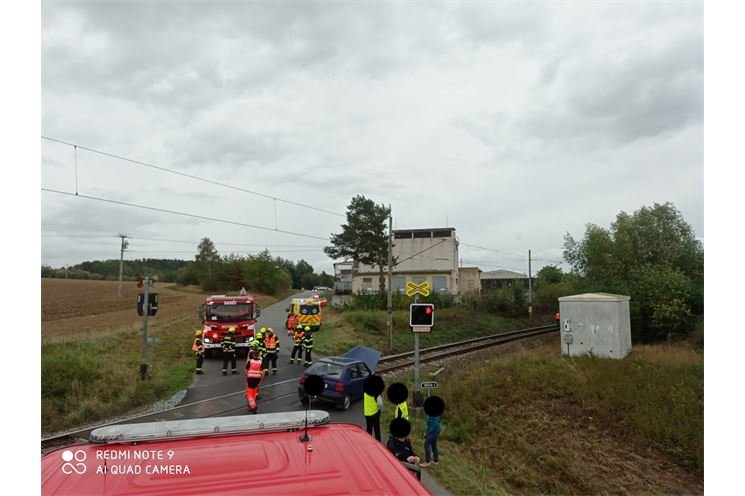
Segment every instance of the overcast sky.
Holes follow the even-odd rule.
[[[41,192],[42,263],[57,267],[91,259],[119,258],[119,232],[132,236],[126,258],[192,258],[200,238],[210,237],[221,253],[254,253],[267,246],[274,255],[310,262],[317,271],[333,269],[321,239],[339,231],[349,201],[356,193],[393,207],[394,228],[455,227],[463,265],[527,271],[527,250],[537,259],[532,268],[560,260],[565,232],[580,239],[588,222],[608,227],[619,213],[670,201],[704,241],[703,145],[703,4],[699,2],[247,2],[243,3],[151,2],[47,2],[42,2],[42,135],[266,195],[275,200],[142,166],[41,138],[41,183],[44,188],[303,234],[307,237],[204,220],[50,192]],[[287,200],[330,212],[292,205]]]

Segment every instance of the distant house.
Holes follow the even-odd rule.
[[[481,277],[482,271],[477,267],[459,267],[459,295],[467,295],[465,294],[479,295],[481,291]]]
[[[515,284],[519,284],[528,289],[528,276],[524,274],[508,270],[496,270],[494,271],[483,272],[480,277],[481,279],[481,286],[483,290],[492,289],[499,289],[507,287],[511,287]]]
[[[335,294],[352,294],[352,281],[353,261],[345,261],[343,262],[334,263],[335,278],[334,291]]]
[[[461,295],[469,292],[478,293],[480,289],[479,269],[475,267],[462,268],[458,266],[458,242],[455,228],[430,228],[426,229],[416,229],[394,230],[392,255],[399,261],[392,271],[392,290],[404,293],[408,282],[418,283],[430,282],[430,291],[455,295]],[[352,273],[352,293],[375,293],[379,290],[379,267],[355,262]],[[385,276],[387,288],[387,270]]]

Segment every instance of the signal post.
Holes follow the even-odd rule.
[[[413,402],[415,407],[421,407],[423,403],[421,387],[419,380],[419,334],[423,332],[430,332],[433,326],[434,316],[434,305],[429,303],[423,304],[418,303],[419,294],[426,296],[430,294],[428,281],[420,284],[416,284],[412,282],[407,282],[407,296],[415,296],[415,303],[410,304],[410,324],[414,337],[414,355],[415,361],[414,370],[415,374],[414,383]]]

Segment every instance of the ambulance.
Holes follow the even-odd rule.
[[[286,310],[288,314],[288,322],[290,315],[294,315],[294,322],[296,327],[300,323],[304,329],[307,325],[313,331],[317,331],[321,328],[322,312],[322,308],[321,304],[317,299],[311,298],[293,298]]]

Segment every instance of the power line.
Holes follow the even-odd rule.
[[[493,249],[465,243],[464,242],[460,242],[461,245],[493,252],[505,254],[510,255],[517,257],[523,258],[526,256],[523,254],[517,254],[500,250]]]
[[[227,220],[170,210],[114,200],[86,195],[72,193],[45,188],[41,188],[42,191],[50,192],[70,196],[77,198],[81,198],[99,201],[149,210],[204,220],[234,225],[251,228],[293,235],[326,241],[329,239],[305,234],[253,225]]]
[[[41,138],[66,145],[85,150],[102,155],[132,163],[138,165],[178,175],[192,179],[247,193],[293,205],[314,210],[341,217],[346,217],[346,215],[292,201],[286,200],[268,195],[212,180],[147,163],[121,156],[68,142],[42,135]]]
[[[255,243],[243,243],[225,242],[213,241],[214,245],[237,246],[266,247],[269,248],[273,247],[296,248],[314,248],[323,249],[323,246],[313,245],[295,245],[277,244]],[[114,235],[92,234],[71,234],[49,233],[41,233],[42,237],[98,238],[105,238],[118,237]],[[177,240],[157,238],[147,238],[131,235],[127,238],[136,240],[145,241],[191,244],[198,245],[201,241],[185,240]]]

